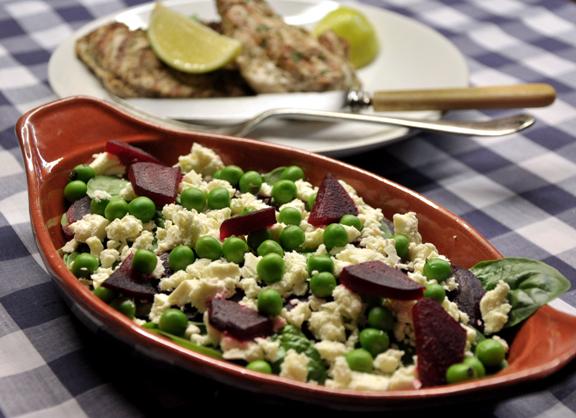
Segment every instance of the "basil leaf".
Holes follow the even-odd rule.
[[[176,344],[195,352],[202,354],[218,359],[222,359],[222,353],[218,350],[200,345],[192,342],[186,339],[179,337],[158,329],[146,327],[148,331],[164,336],[171,340]]]
[[[539,307],[544,305],[568,290],[571,285],[569,280],[554,268],[540,261],[524,258],[515,258],[511,257],[497,260],[481,261],[470,269],[478,278],[486,290],[491,290],[501,281],[505,281],[510,287],[508,298],[512,307],[506,327],[512,327],[523,321],[533,314]]]
[[[115,196],[119,196],[122,191],[130,182],[126,180],[120,178],[109,176],[96,176],[89,180],[87,184],[87,194],[91,199],[95,199],[95,193],[100,190],[109,194],[113,197]]]
[[[286,167],[278,167],[273,170],[269,172],[262,175],[264,179],[264,181],[270,185],[274,185],[277,181],[281,180],[283,174],[286,169]]]

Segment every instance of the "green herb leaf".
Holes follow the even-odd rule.
[[[262,175],[262,178],[263,176],[265,182],[271,185],[274,185],[277,181],[281,180],[283,172],[285,171],[286,167],[278,167],[273,170],[269,172]]]
[[[120,178],[109,176],[96,176],[89,180],[87,184],[87,195],[92,199],[94,199],[96,191],[102,191],[106,192],[112,196],[119,196],[121,192],[129,183],[129,181]]]
[[[176,336],[161,330],[146,327],[148,331],[164,336],[171,340],[176,344],[195,352],[202,354],[218,359],[222,359],[222,354],[220,351],[194,343],[190,341]]]
[[[483,261],[477,264],[470,269],[480,280],[487,291],[495,288],[499,281],[504,281],[510,286],[509,301],[512,306],[506,326],[511,327],[520,323],[529,317],[539,308],[565,292],[570,288],[570,281],[556,269],[540,261],[524,258],[502,258],[504,259]]]

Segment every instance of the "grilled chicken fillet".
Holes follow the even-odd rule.
[[[258,93],[340,90],[358,87],[358,82],[353,69],[346,59],[345,50],[334,34],[330,34],[321,42],[305,29],[286,24],[280,16],[275,13],[264,0],[216,0],[218,11],[221,17],[223,33],[242,42],[243,50],[237,61],[241,74],[251,87]]]

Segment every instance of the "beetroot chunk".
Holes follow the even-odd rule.
[[[67,223],[62,225],[62,229],[64,233],[68,238],[74,235],[72,231],[68,226],[81,219],[86,215],[91,213],[90,204],[90,198],[86,196],[76,201],[67,209],[66,214],[66,219]]]
[[[108,153],[116,155],[124,165],[128,166],[136,162],[152,162],[158,164],[162,164],[157,158],[141,149],[124,142],[113,140],[109,140],[106,144],[106,150]]]
[[[148,277],[143,277],[133,270],[132,265],[133,254],[129,254],[122,263],[106,280],[102,285],[103,287],[120,292],[125,295],[139,299],[152,300],[156,292],[156,290],[152,283],[150,282]]]
[[[140,196],[146,196],[153,200],[159,207],[170,203],[174,203],[178,192],[178,186],[181,179],[181,175],[180,170],[176,167],[168,167],[154,163],[148,162],[138,162],[131,165],[128,173],[128,177],[136,194]]]
[[[220,231],[220,239],[222,240],[231,235],[246,235],[254,231],[264,229],[269,226],[273,225],[276,221],[275,214],[275,208],[269,207],[240,216],[233,217],[226,220],[221,224]]]
[[[469,317],[471,325],[482,330],[482,319],[480,309],[480,301],[484,295],[485,291],[479,279],[470,271],[466,269],[454,266],[453,268],[453,272],[455,279],[458,284],[458,288],[448,294],[449,299],[457,304],[460,310],[466,313]]]
[[[213,298],[209,303],[209,321],[212,326],[218,330],[227,334],[239,340],[251,340],[257,337],[264,337],[273,334],[273,322],[270,318],[260,315],[257,311],[241,305],[237,302],[220,298]]]
[[[342,284],[353,292],[363,295],[375,295],[387,298],[402,300],[412,300],[422,297],[424,287],[412,280],[400,270],[391,267],[380,261],[371,261],[345,267],[339,275],[339,279]]]
[[[339,222],[343,215],[348,214],[357,215],[358,211],[354,202],[344,188],[332,174],[328,173],[324,178],[320,186],[314,205],[310,214],[308,222],[315,226],[327,225],[335,222]]]
[[[445,374],[449,366],[463,361],[466,341],[466,332],[462,326],[448,314],[438,302],[429,298],[423,298],[414,305],[412,312],[416,342],[417,368],[419,379],[424,387],[446,384]]]

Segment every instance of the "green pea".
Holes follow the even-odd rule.
[[[445,289],[440,285],[438,284],[429,284],[424,291],[423,295],[426,297],[436,300],[441,303],[444,299],[446,295]]]
[[[291,225],[283,229],[280,235],[280,242],[282,246],[286,251],[290,251],[297,250],[304,243],[305,239],[305,233],[299,226]]]
[[[211,236],[205,236],[198,238],[195,248],[196,254],[201,258],[205,258],[215,260],[222,256],[222,246],[219,240]]]
[[[206,193],[199,189],[194,187],[190,187],[183,190],[180,196],[180,202],[183,207],[189,210],[195,209],[197,212],[201,212],[206,208],[207,198]]]
[[[220,179],[228,181],[232,186],[237,186],[241,177],[244,173],[240,167],[234,165],[230,165],[221,169],[220,175]]]
[[[128,209],[129,213],[137,218],[143,222],[147,222],[153,219],[156,213],[156,207],[154,202],[149,198],[145,196],[139,196],[132,200],[128,205]]]
[[[224,256],[229,262],[233,262],[239,264],[243,262],[245,253],[249,251],[248,245],[244,240],[237,237],[229,237],[224,240],[222,247],[222,251]]]
[[[452,364],[447,370],[446,373],[446,380],[448,384],[463,382],[474,378],[474,369],[470,366],[466,364],[462,363]]]
[[[248,369],[252,371],[268,374],[272,374],[272,368],[270,364],[266,361],[264,360],[253,360],[253,361],[249,363],[246,367]]]
[[[469,366],[473,369],[475,378],[479,378],[484,377],[486,373],[485,368],[481,361],[476,357],[468,357],[464,359],[463,363]]]
[[[375,306],[370,309],[368,313],[368,323],[370,327],[386,331],[391,331],[394,326],[394,316],[390,310],[382,306]]]
[[[116,292],[110,289],[101,286],[93,290],[93,294],[103,301],[107,303],[110,303],[116,296]]]
[[[371,328],[366,328],[361,331],[359,335],[359,340],[362,348],[368,351],[374,357],[388,349],[390,342],[388,334],[383,331],[379,329]]]
[[[296,185],[293,181],[289,180],[280,180],[273,185],[271,194],[273,199],[275,203],[280,205],[287,203],[291,201],[296,197],[297,191]]]
[[[192,264],[195,260],[195,255],[192,249],[185,245],[179,245],[172,249],[168,258],[169,267],[173,271],[185,270],[188,265]]]
[[[345,356],[346,360],[350,369],[354,371],[368,373],[373,370],[373,358],[371,354],[366,349],[361,348],[348,352]]]
[[[256,250],[264,241],[271,239],[271,232],[267,229],[262,229],[260,230],[254,231],[248,234],[247,241],[248,245],[252,250]]]
[[[405,260],[408,259],[409,255],[409,246],[410,242],[408,238],[408,237],[402,234],[397,234],[393,236],[393,238],[395,242],[395,246],[397,254],[400,258]]]
[[[506,350],[504,346],[496,340],[492,339],[486,339],[477,344],[475,351],[475,355],[485,367],[496,367],[500,365],[505,358]]]
[[[306,203],[306,210],[311,211],[314,206],[316,199],[317,194],[315,193],[307,198]]]
[[[170,308],[165,311],[161,316],[159,322],[159,330],[178,336],[183,336],[185,332],[188,325],[188,319],[185,313],[178,309]]]
[[[87,187],[86,183],[80,180],[73,180],[68,183],[65,187],[63,192],[65,199],[69,202],[73,202],[80,199],[86,195],[87,191]]]
[[[225,208],[230,206],[230,196],[228,190],[222,187],[216,187],[208,193],[207,201],[207,205],[209,209],[220,209]]]
[[[423,270],[423,275],[429,279],[433,279],[440,282],[445,280],[452,275],[452,271],[451,266],[449,262],[443,259],[439,258],[433,258],[426,260]]]
[[[337,284],[335,276],[329,272],[320,272],[312,276],[310,280],[310,287],[312,292],[316,297],[325,298],[331,296]]]
[[[85,164],[81,164],[76,166],[73,170],[73,175],[75,179],[80,180],[86,183],[92,178],[96,176],[96,174],[95,169],[90,166]]]
[[[99,265],[99,261],[98,258],[88,253],[82,253],[77,255],[72,264],[72,272],[75,276],[80,277],[88,277],[95,272]]]
[[[243,193],[250,193],[255,194],[259,192],[263,181],[262,176],[258,172],[254,171],[247,171],[240,177],[239,184],[240,191]]]
[[[129,318],[134,318],[136,311],[136,306],[133,300],[129,299],[116,299],[110,304],[113,308],[117,310]]]
[[[143,274],[149,274],[153,272],[156,267],[158,261],[156,255],[151,251],[143,249],[138,249],[134,255],[132,261],[132,265],[135,270]]]
[[[277,282],[281,280],[284,273],[285,267],[285,263],[283,257],[275,253],[271,253],[266,255],[258,262],[257,267],[257,271],[258,277],[262,280],[267,284],[272,284]]]
[[[363,225],[359,218],[356,216],[351,214],[347,214],[342,216],[339,223],[348,226],[355,227],[358,231],[362,231],[363,227]]]
[[[285,207],[280,210],[278,217],[278,221],[285,224],[290,225],[294,225],[299,226],[301,222],[302,218],[301,212],[297,208],[291,207]]]
[[[307,268],[310,275],[313,271],[324,272],[328,272],[333,273],[334,269],[334,263],[332,259],[329,255],[310,255],[307,260]]]
[[[264,241],[258,246],[257,250],[257,254],[260,256],[264,256],[271,253],[275,253],[281,255],[279,256],[284,256],[284,251],[280,244],[278,242],[269,239]]]
[[[327,249],[329,250],[336,247],[341,247],[345,246],[348,242],[348,237],[347,233],[345,229],[342,225],[338,224],[329,224],[326,228],[323,234],[323,241]]]
[[[260,291],[257,298],[257,303],[258,311],[262,314],[268,316],[275,316],[279,315],[282,309],[283,305],[283,301],[281,296],[277,290],[271,289],[265,289]]]
[[[105,216],[105,209],[109,202],[108,200],[100,200],[93,199],[90,203],[90,212],[94,214],[99,214],[97,215]]]
[[[128,213],[129,209],[129,205],[125,200],[120,197],[113,197],[106,206],[104,211],[104,215],[109,221],[113,221],[115,219],[120,219],[124,217]]]
[[[304,179],[304,172],[302,168],[298,166],[292,165],[294,166],[289,166],[284,169],[281,174],[281,179],[295,181],[302,179]]]

